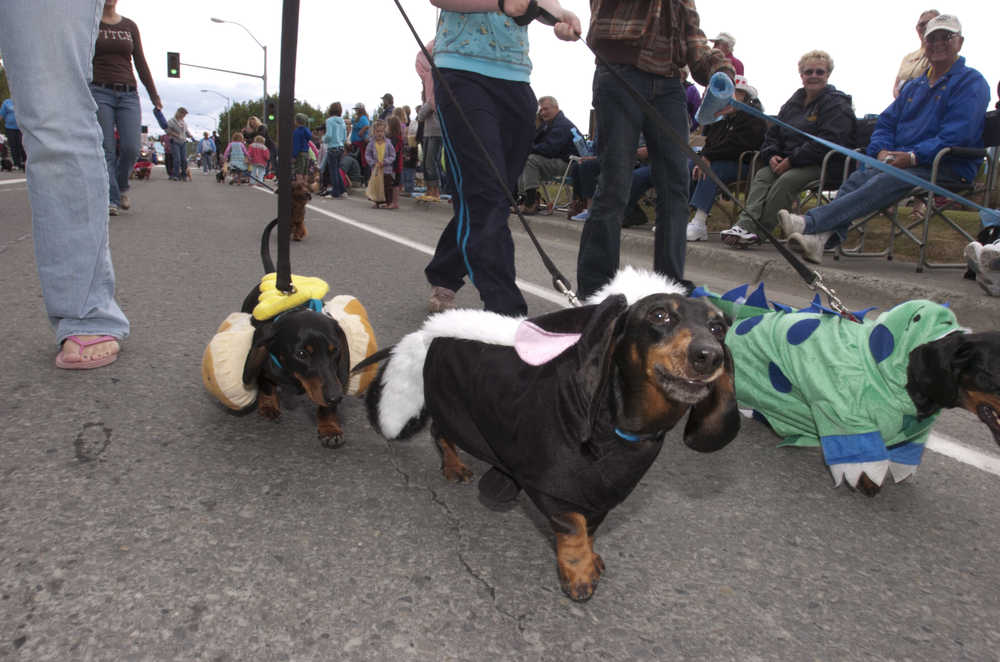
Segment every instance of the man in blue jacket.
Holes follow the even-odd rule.
[[[25,155],[22,144],[21,132],[17,123],[13,103],[11,98],[6,98],[0,106],[0,119],[2,119],[5,133],[9,142],[11,155],[15,168],[24,170]]]
[[[539,202],[537,190],[542,180],[560,178],[566,170],[570,156],[577,154],[573,141],[573,130],[577,128],[559,109],[557,100],[551,96],[544,96],[539,99],[539,113],[542,123],[536,132],[528,158],[519,181],[519,190],[524,197],[524,203],[521,209],[523,214],[530,215],[538,212]]]
[[[959,20],[955,16],[943,14],[930,20],[925,31],[926,52],[930,66],[922,75],[905,83],[898,97],[880,116],[866,153],[929,181],[933,160],[938,151],[948,146],[981,147],[984,122],[990,96],[989,84],[978,71],[966,66],[964,57],[958,55],[964,41]],[[853,220],[889,206],[909,194],[913,185],[886,173],[870,168],[854,172],[843,185],[833,203],[814,208],[803,217],[780,210],[779,219],[791,248],[800,252],[807,261],[819,264],[828,239],[835,231],[843,239],[850,224]],[[937,181],[945,186],[969,184],[977,175],[980,159],[946,157],[941,163]]]

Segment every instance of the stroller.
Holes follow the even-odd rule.
[[[143,146],[140,151],[138,160],[135,162],[132,173],[130,174],[131,178],[142,180],[149,180],[151,175],[153,164],[151,158],[151,149],[147,146]]]

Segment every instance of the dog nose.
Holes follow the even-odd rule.
[[[721,347],[716,343],[702,342],[692,342],[689,348],[688,355],[691,366],[700,374],[708,374],[714,372],[722,364],[723,354]]]
[[[327,398],[327,407],[333,407],[339,405],[339,404],[343,398],[339,395],[331,398]]]

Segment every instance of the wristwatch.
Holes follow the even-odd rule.
[[[908,154],[910,161],[910,163],[911,167],[917,165],[917,158],[914,152],[910,151]]]

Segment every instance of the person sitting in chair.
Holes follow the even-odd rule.
[[[905,83],[897,99],[880,115],[866,154],[925,179],[930,179],[933,160],[938,151],[946,147],[981,147],[984,123],[990,97],[989,84],[979,72],[965,64],[965,58],[958,55],[964,41],[959,20],[953,15],[942,14],[929,21],[925,33],[926,52],[930,66],[922,75]],[[910,193],[912,184],[873,168],[856,170],[844,183],[832,203],[816,207],[803,216],[781,210],[778,216],[791,248],[800,252],[807,261],[820,264],[827,241],[835,231],[843,241],[851,221],[890,206]],[[981,159],[947,156],[942,161],[936,182],[947,187],[968,185],[975,179]]]
[[[559,109],[557,100],[551,96],[544,96],[539,99],[539,113],[541,124],[536,132],[529,156],[519,181],[519,190],[525,198],[520,212],[527,215],[537,213],[539,207],[538,188],[542,180],[560,178],[566,170],[570,156],[577,154],[573,141],[573,130],[577,128]]]

